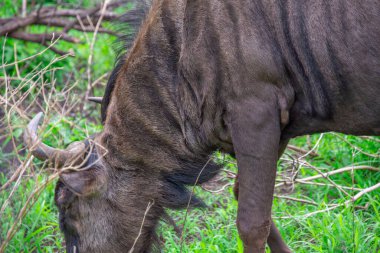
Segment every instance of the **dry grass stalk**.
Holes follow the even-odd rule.
[[[131,248],[128,252],[129,253],[133,253],[133,252],[135,248],[135,246],[142,233],[143,226],[145,222],[146,217],[149,211],[154,204],[154,201],[150,201],[152,202],[149,202],[145,211],[142,222],[140,227],[139,232],[136,238],[135,239],[133,244]]]
[[[195,188],[198,184],[199,179],[201,175],[206,167],[211,161],[213,159],[211,156],[202,168],[199,173],[192,188],[192,189],[187,205],[185,215],[183,219],[183,225],[181,233],[180,242],[180,253],[182,253],[184,238],[186,227],[186,222],[188,215],[189,209],[193,195],[194,195]]]
[[[91,73],[92,73],[91,69],[93,60],[94,51],[94,47],[99,29],[105,13],[106,9],[110,2],[110,0],[105,0],[103,4],[103,6],[100,12],[100,18],[99,18],[95,28],[94,27],[94,32],[90,45],[90,53],[88,58],[87,71],[87,76],[88,82],[85,98],[87,100],[90,94],[92,87],[93,87],[92,82],[92,77]]]

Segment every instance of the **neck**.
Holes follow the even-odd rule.
[[[129,55],[125,60],[121,61],[109,80],[113,81],[111,96],[105,100],[110,102],[105,107],[106,115],[104,130],[96,140],[109,151],[104,158],[114,172],[122,173],[126,183],[125,187],[130,189],[131,193],[126,195],[128,199],[122,202],[134,203],[132,208],[138,209],[135,213],[144,213],[150,201],[154,201],[154,210],[162,210],[153,212],[151,216],[147,217],[148,226],[143,227],[143,234],[151,236],[164,208],[185,208],[190,200],[190,195],[185,186],[203,183],[211,178],[220,168],[208,160],[212,150],[206,146],[188,139],[189,134],[184,125],[180,108],[184,106],[178,103],[178,66],[181,43],[181,24],[175,21],[182,20],[183,8],[179,1],[163,1],[155,1],[149,15],[142,28]],[[192,196],[191,205],[198,205],[202,203]],[[136,229],[142,224],[131,220]]]
[[[132,163],[140,163],[146,166],[172,169],[180,167],[182,161],[198,159],[207,160],[211,149],[194,138],[193,131],[185,124],[186,120],[181,117],[181,105],[178,101],[178,66],[181,43],[181,25],[174,20],[182,20],[183,7],[179,4],[171,1],[155,1],[149,14],[139,33],[134,45],[128,57],[119,63],[110,80],[114,82],[111,97],[105,100],[108,101],[104,131],[101,143],[105,145],[113,155],[119,155]],[[164,162],[159,165],[157,161]]]

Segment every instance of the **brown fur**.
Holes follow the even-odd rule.
[[[213,163],[207,163],[210,154],[218,148],[237,156],[239,171],[239,195],[238,228],[247,252],[263,252],[268,235],[271,248],[274,252],[290,252],[270,220],[271,205],[277,160],[289,139],[298,135],[328,131],[337,131],[350,134],[380,134],[380,103],[378,97],[380,90],[380,5],[378,1],[335,0],[329,1],[268,0],[184,1],[157,0],[153,2],[152,8],[143,25],[127,58],[120,60],[111,77],[102,108],[105,129],[94,139],[108,150],[103,159],[100,149],[92,155],[102,160],[87,173],[102,173],[107,176],[102,189],[85,196],[72,196],[70,182],[58,185],[56,196],[61,215],[61,225],[66,237],[69,253],[75,245],[81,252],[128,252],[137,237],[148,203],[154,203],[146,218],[134,252],[150,252],[157,223],[165,208],[184,208],[190,196],[184,185],[193,185],[198,175],[202,171],[199,183],[206,181],[219,170]],[[194,206],[201,203],[193,199]]]

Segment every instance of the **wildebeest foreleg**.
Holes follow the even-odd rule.
[[[270,233],[267,242],[270,248],[272,253],[291,253],[291,251],[283,240],[280,233],[275,225],[272,220],[270,231]]]
[[[267,242],[270,248],[272,253],[291,253],[291,251],[283,240],[281,235],[273,221],[272,220],[270,231]],[[234,190],[235,198],[238,199],[239,193],[239,183],[238,174],[235,180]]]
[[[264,253],[271,226],[271,212],[276,172],[276,165],[280,143],[280,119],[278,105],[274,92],[268,92],[259,99],[255,97],[250,97],[243,101],[241,100],[229,108],[229,125],[239,170],[239,196],[237,224],[239,233],[244,244],[245,253]]]
[[[270,248],[272,253],[291,253],[291,251],[283,240],[281,235],[276,226],[272,221],[270,232],[267,242]],[[279,152],[279,156],[278,157],[280,158],[285,150],[289,140],[282,140],[280,143]]]

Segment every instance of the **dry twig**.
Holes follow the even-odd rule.
[[[105,33],[113,35],[117,34],[114,32],[101,26],[101,20],[114,20],[119,18],[118,14],[111,11],[120,6],[126,1],[114,1],[104,5],[97,5],[96,7],[88,9],[60,9],[48,7],[43,7],[37,10],[27,14],[25,10],[21,16],[17,16],[10,18],[6,18],[0,19],[0,36],[4,36],[6,35],[11,38],[37,43],[45,46],[56,53],[62,55],[67,54],[67,53],[52,46],[50,41],[54,40],[59,37],[63,40],[72,43],[81,43],[81,40],[68,34],[70,30],[76,30],[86,32]],[[28,31],[24,28],[34,25],[42,25],[51,28],[55,28],[54,32],[48,32],[40,34],[34,34]],[[93,23],[98,23],[96,29],[90,25]],[[82,25],[80,25],[80,21],[82,21]]]

